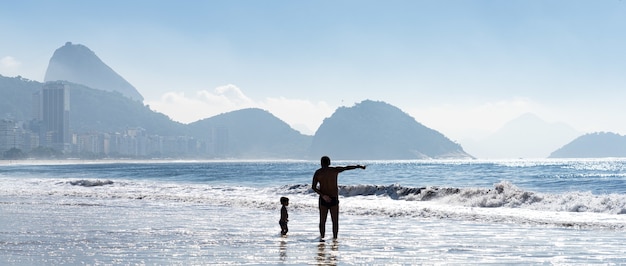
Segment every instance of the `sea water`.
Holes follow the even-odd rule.
[[[339,237],[320,240],[318,225],[317,195],[310,190],[312,173],[320,166],[318,161],[309,161],[93,162],[76,161],[27,163],[19,162],[3,162],[0,166],[0,265],[119,265],[304,264],[342,265],[351,264],[455,264],[459,265],[476,264],[626,264],[626,159],[543,160],[502,160],[336,161],[333,165],[364,164],[368,167],[340,173],[340,220]],[[280,196],[289,197],[289,234],[285,237],[280,237]],[[329,219],[325,232],[332,234],[332,224]]]

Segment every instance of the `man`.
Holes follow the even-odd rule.
[[[322,241],[325,236],[325,227],[328,211],[330,210],[333,227],[333,238],[336,239],[338,234],[338,217],[339,213],[338,186],[338,174],[346,170],[351,170],[359,168],[363,169],[367,166],[357,165],[353,165],[341,167],[330,167],[331,162],[329,157],[323,156],[321,159],[321,167],[314,174],[312,182],[312,188],[319,196],[319,201],[320,221],[319,228],[321,239]]]

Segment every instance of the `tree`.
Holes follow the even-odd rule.
[[[3,158],[8,160],[12,160],[23,159],[26,157],[24,152],[20,149],[15,148],[11,148],[3,153]]]
[[[31,149],[30,156],[32,157],[40,159],[44,159],[61,158],[62,156],[62,152],[61,152],[49,147],[44,147],[40,146],[36,148],[32,150]]]

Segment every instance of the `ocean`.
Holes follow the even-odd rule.
[[[330,216],[326,226],[327,238],[321,243],[318,228],[317,195],[310,190],[312,174],[319,166],[319,161],[63,161],[52,162],[6,161],[0,163],[0,265],[274,265],[278,264],[357,265],[585,265],[590,264],[613,265],[626,264],[626,159],[521,159],[513,160],[333,161],[333,165],[364,164],[368,167],[340,173],[340,206],[339,237],[333,241]],[[282,238],[279,224],[281,195],[289,198],[289,234]]]

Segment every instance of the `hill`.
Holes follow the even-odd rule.
[[[202,120],[189,124],[189,128],[195,138],[201,139],[210,138],[211,142],[220,142],[221,151],[215,152],[219,155],[231,158],[262,159],[299,159],[304,158],[311,142],[312,137],[304,135],[293,129],[287,124],[267,111],[255,108],[251,108],[226,113]]]
[[[9,118],[22,121],[26,121],[31,120],[35,116],[33,113],[33,93],[41,89],[43,83],[22,78],[23,77],[5,77],[0,74],[0,118]]]
[[[85,85],[91,88],[107,91],[118,92],[131,99],[138,101],[143,101],[143,96],[128,82],[107,65],[92,51],[84,45],[68,43],[56,50],[50,60],[44,79],[44,82],[62,80]]]
[[[607,132],[603,132],[599,133],[592,133],[581,136],[550,154],[549,158],[591,158],[614,157],[626,157],[626,136],[622,136],[618,134]]]
[[[182,135],[187,133],[186,129],[183,124],[173,121],[166,115],[153,111],[147,106],[123,96],[117,92],[111,92],[93,89],[83,85],[67,82],[70,88],[70,124],[74,133],[95,132],[121,132],[129,128],[141,127],[155,134],[166,135]],[[43,83],[29,80],[18,77],[5,77],[0,75],[0,115],[19,121],[30,121],[36,117],[33,113],[34,104],[33,94],[43,88]]]
[[[463,141],[465,149],[478,158],[487,158],[491,159],[496,158],[545,158],[549,156],[551,152],[571,141],[582,134],[564,123],[551,123],[543,120],[534,114],[526,113],[510,121],[494,133],[486,138],[478,141]]]
[[[414,159],[437,158],[473,158],[463,150],[461,146],[451,141],[442,134],[419,123],[413,118],[392,105],[382,102],[367,100],[350,107],[341,107],[329,118],[325,119],[313,138],[311,153],[313,157],[327,155],[334,159]]]
[[[104,91],[90,88],[80,84],[68,83],[70,87],[70,124],[74,133],[94,132],[122,132],[129,128],[142,128],[153,134],[164,136],[171,136],[188,135],[186,125],[172,120],[167,116],[161,113],[151,110],[150,107],[126,97],[117,92]]]

